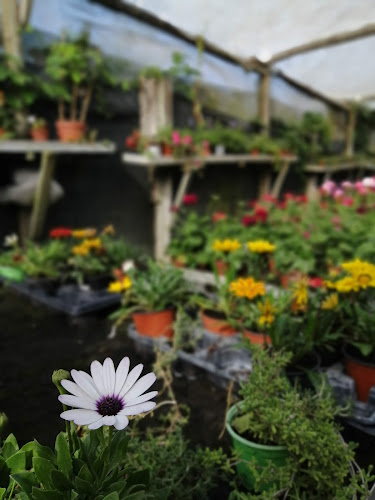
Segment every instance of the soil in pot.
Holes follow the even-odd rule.
[[[357,396],[360,401],[367,402],[371,387],[375,385],[375,359],[367,359],[361,355],[359,351],[353,346],[346,345],[344,348],[345,365],[347,374],[354,379],[356,387]]]
[[[147,312],[133,313],[132,317],[136,328],[139,334],[151,337],[163,337],[172,338],[173,334],[173,324],[175,316],[175,311],[172,309],[156,312]]]
[[[205,329],[209,332],[224,336],[230,336],[235,335],[236,331],[228,322],[223,315],[215,311],[210,310],[201,311],[201,318]]]

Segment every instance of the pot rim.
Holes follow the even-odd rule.
[[[135,315],[152,315],[164,313],[168,312],[172,312],[172,313],[176,310],[173,308],[168,308],[160,311],[136,311],[131,314]]]
[[[355,347],[348,343],[344,343],[342,347],[342,351],[345,359],[347,361],[351,361],[364,366],[372,368],[375,368],[375,363],[352,354],[348,351],[348,347]]]
[[[269,445],[257,443],[244,438],[237,433],[231,426],[231,422],[234,417],[238,413],[238,409],[241,405],[241,403],[237,403],[237,404],[230,407],[227,413],[226,418],[226,428],[230,435],[234,439],[242,444],[250,446],[261,450],[278,451],[283,451],[287,452],[287,448],[282,445]]]

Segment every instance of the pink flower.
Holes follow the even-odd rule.
[[[310,233],[309,231],[305,231],[303,234],[303,236],[305,239],[309,239],[310,237]]]
[[[336,188],[333,192],[333,196],[336,200],[341,198],[344,194],[344,191],[340,188]]]
[[[362,195],[366,195],[367,194],[367,190],[365,186],[361,181],[357,181],[354,186],[358,194]]]
[[[341,184],[341,188],[345,190],[351,190],[353,188],[353,184],[349,181],[343,181]]]
[[[374,190],[375,188],[375,178],[373,177],[365,177],[362,181],[363,186],[372,189],[370,190]]]
[[[183,198],[182,203],[187,206],[196,205],[198,202],[198,197],[196,194],[192,193],[188,194],[185,194]]]
[[[354,202],[353,198],[347,196],[342,199],[342,204],[346,206],[353,206]]]
[[[182,141],[184,145],[191,145],[192,143],[192,137],[189,135],[183,137]]]
[[[336,188],[336,183],[330,180],[328,180],[324,182],[321,187],[321,192],[326,195],[332,195],[332,194]]]
[[[277,199],[271,195],[269,194],[265,194],[263,197],[263,201],[267,202],[276,203],[277,201]]]
[[[172,141],[175,145],[179,145],[181,142],[181,137],[178,131],[173,131],[172,134]]]

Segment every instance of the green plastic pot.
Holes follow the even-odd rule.
[[[251,471],[246,462],[255,460],[260,469],[270,463],[270,462],[276,466],[280,467],[286,464],[288,453],[287,449],[283,446],[273,445],[263,445],[248,440],[242,437],[232,428],[231,423],[238,413],[239,409],[238,404],[230,408],[227,414],[226,421],[226,428],[232,439],[234,448],[238,454],[242,461],[237,464],[237,472],[241,479],[244,485],[248,490],[253,491],[255,484],[255,479]],[[262,490],[266,491],[274,485],[268,483],[263,485]]]

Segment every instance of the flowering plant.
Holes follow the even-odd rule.
[[[374,298],[375,300],[375,265],[359,259],[351,261],[343,262],[341,266],[344,272],[338,276],[336,280],[327,280],[326,285],[330,292],[330,302],[327,301],[326,306],[333,305],[335,309],[339,311],[339,319],[343,329],[346,342],[359,351],[362,356],[371,361],[375,361],[375,331],[373,326],[375,315]]]
[[[130,358],[123,358],[116,369],[111,359],[107,358],[102,364],[95,360],[91,365],[91,375],[82,371],[72,370],[71,375],[74,381],[70,380],[69,372],[61,369],[53,373],[53,380],[60,393],[59,399],[64,409],[61,416],[66,422],[66,432],[57,436],[54,450],[40,444],[35,440],[26,444],[20,450],[15,437],[11,434],[4,442],[0,458],[2,475],[0,493],[2,498],[41,498],[58,500],[77,498],[84,500],[143,498],[149,486],[148,471],[128,465],[127,449],[130,438],[124,429],[129,423],[128,416],[135,416],[152,410],[156,403],[150,400],[157,395],[157,390],[144,394],[156,379],[154,372],[139,378],[143,365],[138,365],[129,372]],[[68,410],[67,405],[77,408]]]

